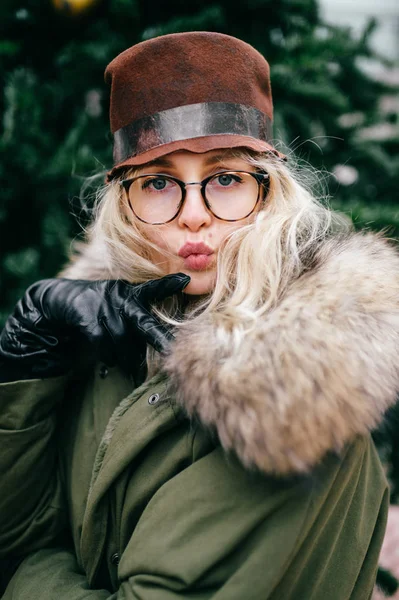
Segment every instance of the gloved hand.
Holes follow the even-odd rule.
[[[149,312],[151,303],[162,300],[184,289],[191,279],[188,275],[178,273],[137,285],[118,280],[93,281],[61,279],[50,279],[39,281],[30,287],[7,320],[4,328],[0,335],[0,382],[7,382],[23,379],[42,378],[60,375],[69,371],[82,358],[83,348],[94,358],[111,365],[118,363],[126,370],[144,360],[147,343],[159,351],[164,350],[173,336],[165,326]]]

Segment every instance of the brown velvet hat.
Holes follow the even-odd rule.
[[[114,136],[114,166],[108,174],[108,182],[123,168],[140,165],[177,150],[187,150],[199,153],[220,148],[244,147],[257,151],[270,151],[280,157],[285,158],[272,145],[272,131],[273,109],[269,65],[262,55],[247,43],[227,35],[210,32],[188,32],[162,36],[137,44],[118,55],[108,66],[105,72],[105,80],[111,87],[110,120],[111,130]]]

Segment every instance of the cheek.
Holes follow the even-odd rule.
[[[156,246],[160,248],[166,248],[166,245],[164,241],[165,237],[164,233],[162,231],[163,228],[158,226],[148,225],[141,222],[137,222],[137,227],[144,238]]]
[[[174,254],[173,249],[176,245],[176,236],[173,230],[173,228],[167,225],[161,226],[151,226],[141,223],[140,228],[141,232],[145,238],[155,246],[155,248],[149,248],[149,260],[162,269],[166,275],[175,272],[176,268],[173,267],[174,259]]]
[[[158,226],[150,226],[143,224],[143,232],[146,237],[150,241],[155,245],[161,249],[165,250],[169,250],[173,248],[173,244],[175,237],[173,230],[173,228],[168,225]]]
[[[178,250],[187,239],[188,235],[186,230],[174,227],[173,223],[160,226],[151,226],[140,223],[140,229],[144,237],[157,247],[150,250],[149,259],[162,270],[165,275],[185,271],[182,259],[176,255]],[[217,252],[222,247],[231,233],[240,229],[253,221],[254,216],[252,215],[243,221],[230,223],[221,221],[214,221],[211,226],[188,237],[199,239],[210,245]],[[191,278],[190,284],[186,287],[184,292],[188,295],[201,295],[211,293],[215,284],[217,260],[205,271],[186,271]]]
[[[222,226],[218,232],[218,238],[219,246],[223,246],[224,243],[227,242],[230,235],[248,225],[254,220],[254,216],[252,214],[251,216],[242,221],[230,223],[224,222]]]

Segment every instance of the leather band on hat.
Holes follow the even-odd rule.
[[[122,162],[128,158],[148,151],[158,146],[172,142],[207,136],[225,134],[248,136],[271,144],[272,134],[272,122],[268,116],[254,107],[231,103],[209,102],[181,106],[156,113],[133,122],[114,133],[114,158],[115,164]]]

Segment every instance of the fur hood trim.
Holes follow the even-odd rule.
[[[312,268],[295,280],[279,304],[247,334],[238,337],[236,331],[227,329],[221,316],[217,314],[204,314],[181,327],[164,365],[174,392],[189,415],[215,430],[224,448],[235,453],[244,464],[272,474],[291,474],[309,471],[329,451],[339,451],[358,435],[366,434],[380,423],[387,408],[394,403],[399,386],[399,256],[390,243],[377,235],[360,233],[344,238],[334,238],[324,242],[316,253]]]
[[[97,280],[116,279],[115,274],[112,274],[112,270],[108,267],[109,260],[106,247],[103,241],[99,239],[94,239],[90,243],[78,242],[74,243],[73,248],[72,257],[58,275],[58,277],[62,277],[70,279]]]
[[[234,329],[227,330],[222,315],[204,314],[181,326],[164,364],[172,390],[190,417],[215,430],[224,448],[235,453],[244,464],[273,474],[290,474],[310,471],[329,451],[339,451],[356,436],[366,434],[380,424],[387,408],[394,404],[399,387],[399,255],[390,242],[375,233],[357,233],[344,238],[336,237],[320,244],[309,269],[294,281],[277,307],[269,312],[250,332],[241,337]],[[93,243],[79,247],[80,255],[60,275],[74,279],[113,279],[103,244]]]

